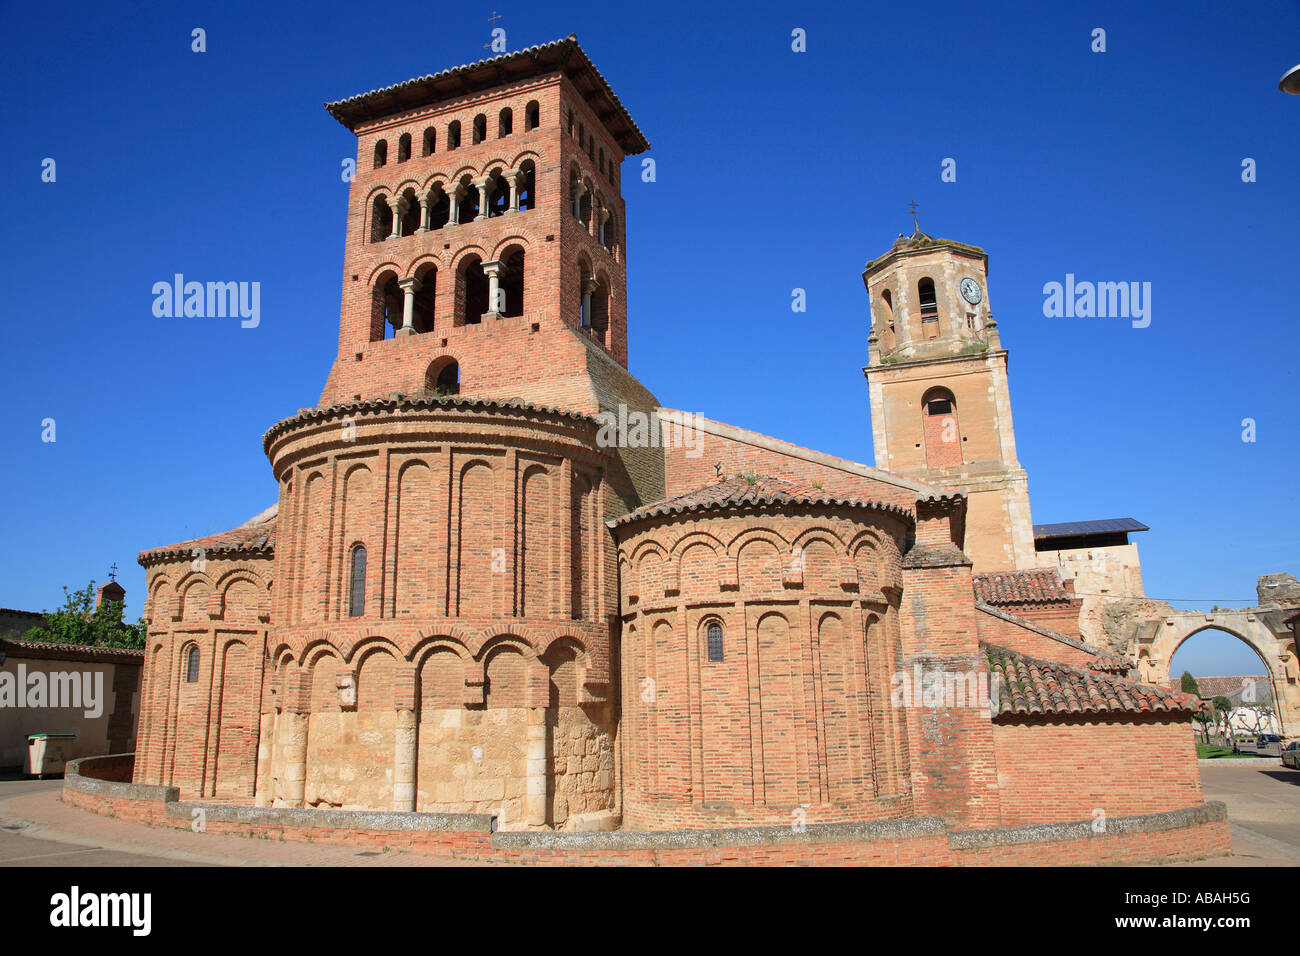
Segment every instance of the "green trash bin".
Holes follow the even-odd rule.
[[[47,774],[64,773],[70,747],[69,743],[77,735],[70,733],[38,733],[28,735],[28,762],[27,773],[43,779]]]

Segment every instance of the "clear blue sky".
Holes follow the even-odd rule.
[[[1037,523],[1131,515],[1153,528],[1138,537],[1148,593],[1185,606],[1252,601],[1257,574],[1300,567],[1295,413],[1299,99],[1278,93],[1277,78],[1300,58],[1300,5],[1288,3],[893,4],[889,5],[522,3],[491,4],[4,4],[1,41],[4,204],[0,251],[9,282],[0,352],[4,502],[0,606],[41,609],[117,561],[134,617],[144,589],[137,551],[233,527],[273,502],[277,492],[259,442],[266,427],[317,400],[336,347],[347,189],[338,174],[356,142],[321,103],[482,58],[494,6],[513,50],[575,33],[654,145],[658,182],[641,183],[635,159],[626,163],[631,367],[665,403],[868,463],[872,460],[864,365],[868,324],[861,266],[910,226],[905,204],[915,198],[927,232],[985,246],[990,256],[990,300],[1009,351],[1017,439]],[[261,327],[241,330],[236,320],[155,319],[150,286],[179,272],[198,279],[261,282]],[[1044,318],[1042,285],[1070,272],[1082,279],[1152,282],[1152,326],[1138,331],[1122,320]],[[792,288],[807,289],[808,312],[790,312]],[[190,52],[192,28],[207,30],[207,53]],[[957,183],[940,182],[940,162],[957,159]],[[40,182],[44,157],[57,160],[57,183]],[[790,51],[793,28],[807,30],[807,53]],[[1107,53],[1090,51],[1095,27],[1107,30]],[[1256,160],[1258,182],[1241,182],[1243,158]],[[56,419],[57,442],[41,442],[42,419]],[[1244,417],[1257,420],[1258,441],[1240,440]]]

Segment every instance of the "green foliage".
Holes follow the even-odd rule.
[[[1186,693],[1190,693],[1200,697],[1199,688],[1195,679],[1189,671],[1184,671],[1181,680],[1181,690]]]
[[[146,626],[142,617],[135,625],[122,622],[123,602],[106,601],[98,610],[94,610],[96,582],[92,580],[86,588],[73,591],[64,586],[65,601],[63,607],[53,612],[44,612],[44,623],[26,631],[22,639],[30,642],[136,649],[144,649],[146,634]]]

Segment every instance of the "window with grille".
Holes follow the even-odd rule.
[[[711,662],[720,662],[724,660],[723,639],[723,631],[720,623],[714,622],[708,625],[707,632],[707,659]]]
[[[365,596],[366,560],[366,548],[362,545],[357,545],[353,550],[352,554],[350,584],[349,617],[359,617],[364,616]]]

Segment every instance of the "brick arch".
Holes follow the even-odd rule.
[[[463,165],[448,176],[447,182],[458,185],[460,185],[463,177],[468,176],[476,178],[483,174],[480,169],[470,165]]]
[[[535,662],[539,659],[535,641],[524,628],[510,624],[505,627],[491,627],[483,629],[470,646],[474,659],[483,663],[502,646],[514,646],[528,659]]]
[[[588,656],[581,643],[572,635],[561,635],[553,638],[540,658],[547,668],[550,697],[548,703],[550,707],[576,706],[582,702],[584,685],[588,668]]]
[[[458,274],[461,270],[466,259],[476,256],[483,261],[491,261],[491,257],[483,246],[474,243],[465,245],[457,249],[448,263],[448,267],[451,272]]]
[[[435,186],[441,188],[445,194],[447,185],[449,181],[447,175],[442,172],[434,172],[425,180],[421,192],[427,191]]]
[[[532,649],[513,640],[506,639],[493,642],[484,652],[482,660],[484,671],[484,700],[486,708],[493,709],[504,707],[526,707],[529,699],[528,686],[531,678],[530,671],[541,662]]]
[[[815,525],[803,528],[793,539],[790,544],[791,548],[802,547],[816,540],[826,541],[839,555],[848,556],[848,547],[840,534],[827,525]]]
[[[634,563],[638,563],[644,556],[644,552],[648,550],[652,550],[658,553],[661,559],[668,560],[670,553],[668,549],[657,539],[653,538],[646,538],[637,544],[628,555],[629,560]]]
[[[509,163],[509,169],[514,170],[518,170],[522,163],[528,160],[532,160],[536,166],[541,163],[542,158],[539,152],[531,148],[527,148],[515,153]]]
[[[578,635],[562,628],[558,628],[537,637],[534,643],[538,658],[545,657],[553,647],[560,644],[569,643],[575,647],[585,662],[589,659],[590,651],[586,643]]]
[[[170,622],[180,615],[179,595],[166,574],[157,574],[150,586],[147,620],[151,623],[155,620]],[[158,605],[161,600],[164,606],[160,609]]]
[[[719,555],[724,554],[726,550],[724,542],[711,532],[696,528],[681,534],[672,545],[670,552],[673,559],[679,561],[682,555],[688,548],[701,544],[705,544],[712,548]]]
[[[373,289],[385,271],[392,272],[394,277],[400,279],[403,275],[402,267],[396,261],[390,260],[386,260],[373,268],[369,274],[366,281],[366,288]]]
[[[228,571],[219,578],[215,586],[218,606],[223,620],[229,620],[229,597],[231,589],[238,583],[247,583],[253,585],[257,593],[256,606],[251,609],[253,619],[258,620],[269,614],[269,594],[267,582],[262,576],[249,569],[236,568]]]
[[[738,558],[742,549],[756,540],[766,540],[775,546],[779,552],[785,553],[789,551],[790,542],[772,528],[766,527],[750,528],[743,529],[735,535],[727,545],[726,551],[730,556]]]
[[[181,620],[186,620],[187,612],[193,610],[188,606],[194,598],[194,592],[196,588],[203,588],[206,592],[207,601],[199,612],[200,616],[190,620],[208,620],[209,610],[216,593],[213,583],[209,576],[204,572],[191,571],[178,582],[176,591],[178,599],[177,604],[177,610]]]
[[[528,235],[524,233],[516,233],[505,237],[498,241],[493,248],[491,259],[499,259],[513,247],[518,247],[527,254],[532,252],[534,245],[534,240]]]
[[[425,265],[433,265],[440,273],[449,267],[445,257],[438,252],[425,252],[417,255],[407,265],[401,278],[408,278],[416,276],[419,269]]]
[[[421,190],[420,182],[413,178],[405,178],[390,190],[393,196],[400,196],[408,189],[416,190],[417,196]]]
[[[464,637],[457,637],[447,632],[418,639],[407,657],[418,669],[425,663],[429,656],[435,653],[450,650],[463,662],[467,664],[472,663],[474,658]]]

